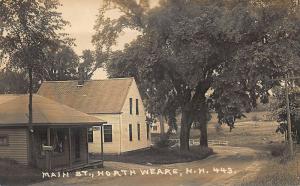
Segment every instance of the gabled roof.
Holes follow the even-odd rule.
[[[12,94],[3,94],[1,95],[0,96],[0,104],[7,102],[18,97],[18,95]]]
[[[37,95],[33,95],[33,126],[44,125],[91,125],[99,125],[106,122],[102,120],[97,118],[81,112],[62,104],[56,102],[47,98]],[[0,95],[0,100],[2,100],[0,104],[0,126],[28,126],[28,95],[10,96],[4,95]],[[4,100],[8,100],[4,102]]]
[[[44,82],[39,89],[38,94],[61,103],[69,106],[78,110],[89,114],[104,113],[108,114],[113,113],[121,113],[121,111],[128,93],[130,87],[134,79],[132,78],[114,78],[116,79],[94,80],[89,80],[84,82],[83,86],[78,86],[78,81],[52,81]]]

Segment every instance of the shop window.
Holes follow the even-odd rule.
[[[50,132],[53,134],[53,138],[52,142],[53,150],[55,153],[63,153],[64,151],[64,143],[65,139],[64,141],[65,134],[63,130],[61,129],[54,129],[54,130]]]
[[[88,129],[88,142],[91,143],[93,142],[93,127],[89,128]]]

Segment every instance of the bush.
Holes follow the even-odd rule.
[[[170,145],[170,144],[169,140],[165,139],[161,140],[160,140],[155,143],[155,146],[159,148],[163,148],[171,146]]]
[[[164,134],[155,144],[155,146],[159,148],[163,148],[168,147],[174,145],[174,142],[171,142],[169,139],[167,134]]]
[[[208,147],[194,146],[192,147],[190,147],[190,151],[188,152],[181,152],[179,151],[180,156],[185,159],[202,159],[207,157],[213,154],[214,153],[212,148]]]
[[[278,144],[271,147],[271,155],[275,157],[278,157],[281,164],[282,163],[287,163],[290,159],[291,161],[291,157],[289,155],[289,150],[288,145],[284,143],[285,144]]]

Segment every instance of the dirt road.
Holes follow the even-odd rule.
[[[44,185],[88,185],[131,186],[137,185],[154,186],[176,185],[181,186],[194,186],[203,185],[207,186],[212,185],[231,185],[238,184],[244,179],[250,179],[254,177],[267,160],[261,157],[267,152],[258,151],[245,147],[234,147],[227,146],[223,147],[214,147],[215,154],[206,159],[187,163],[182,163],[167,165],[148,165],[150,166],[113,162],[105,162],[106,169],[92,170],[88,172],[89,176],[77,176],[73,175],[68,178],[64,178],[52,179],[35,185],[35,186]],[[125,176],[121,170],[130,170],[134,174],[130,176],[128,171]],[[148,175],[142,175],[143,171],[148,171]],[[109,177],[106,173],[110,173]],[[152,170],[153,175],[150,174]]]

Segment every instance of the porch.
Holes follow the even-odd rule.
[[[88,128],[92,126],[88,125],[82,125],[80,126],[44,126],[34,127],[34,132],[31,138],[32,143],[32,165],[38,168],[48,170],[69,170],[67,171],[78,169],[90,167],[103,167],[103,145],[99,146],[102,155],[97,159],[90,159],[88,151]],[[101,144],[103,144],[103,137],[101,134]],[[102,124],[99,129],[103,130]]]

